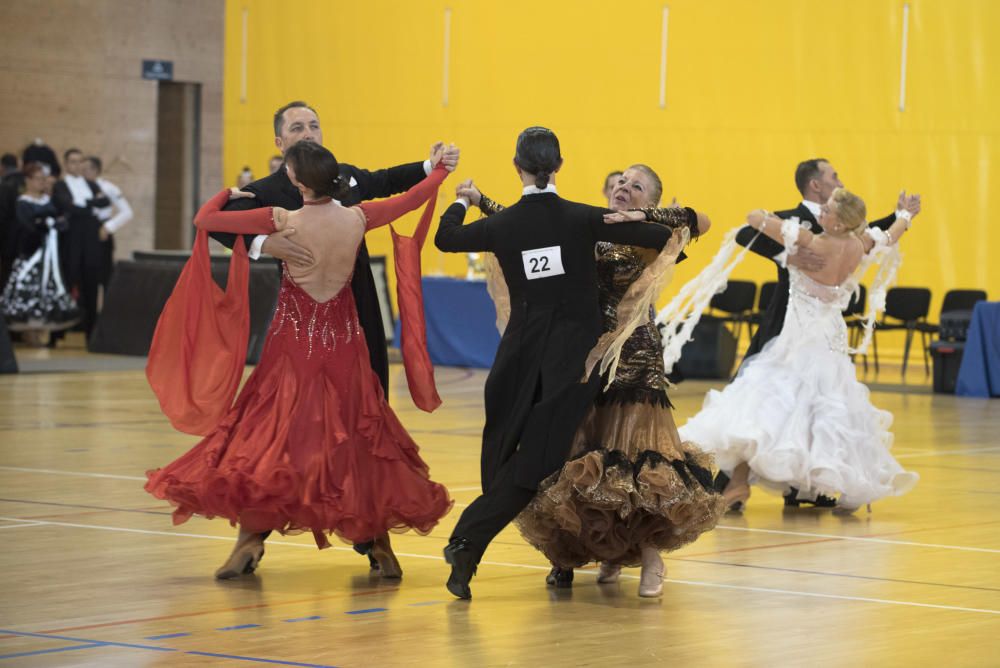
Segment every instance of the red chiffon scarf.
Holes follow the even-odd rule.
[[[390,226],[394,252],[394,259],[397,278],[397,302],[400,314],[401,328],[401,339],[400,346],[410,395],[416,406],[427,412],[432,412],[442,403],[436,389],[433,367],[427,349],[425,314],[423,306],[421,275],[421,251],[433,216],[438,192],[435,188],[423,211],[413,236],[407,237],[399,234]]]
[[[176,429],[189,434],[206,435],[217,426],[232,406],[245,367],[249,330],[249,306],[248,289],[249,261],[243,237],[238,236],[230,261],[226,289],[222,291],[212,278],[207,231],[199,229],[192,252],[159,318],[148,357],[146,375],[164,413]]]

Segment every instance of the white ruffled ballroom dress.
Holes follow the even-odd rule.
[[[719,468],[729,474],[743,460],[750,464],[750,482],[784,493],[792,487],[798,489],[798,499],[813,500],[819,494],[839,497],[838,505],[852,509],[887,496],[904,494],[914,486],[920,476],[904,470],[890,453],[892,415],[871,405],[868,388],[858,381],[848,353],[847,329],[842,314],[848,303],[854,286],[851,279],[838,286],[823,285],[790,266],[790,300],[782,332],[757,355],[747,360],[737,378],[720,392],[713,390],[706,396],[702,410],[679,430],[682,440],[697,443],[705,451],[714,454]]]

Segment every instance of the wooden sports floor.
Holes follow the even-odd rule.
[[[455,601],[443,587],[448,571],[440,555],[459,510],[476,495],[484,372],[444,368],[437,372],[444,405],[435,415],[422,414],[409,404],[400,367],[393,370],[391,402],[422,448],[435,478],[450,487],[457,507],[430,536],[403,535],[392,538],[405,573],[401,582],[381,582],[346,544],[318,552],[307,535],[272,538],[256,575],[220,583],[211,576],[230,551],[235,532],[225,521],[196,519],[173,527],[168,506],[143,492],[144,470],[166,464],[197,440],[174,432],[159,411],[140,367],[75,352],[21,351],[35,362],[121,370],[27,373],[0,380],[0,666],[162,666],[245,665],[373,667],[404,666],[999,666],[1000,651],[1000,402],[932,395],[918,359],[901,386],[899,368],[884,369],[871,395],[876,404],[895,413],[896,456],[922,478],[910,495],[877,503],[872,513],[843,518],[818,510],[784,511],[780,498],[756,491],[744,516],[726,516],[718,529],[666,558],[668,581],[660,601],[636,597],[638,569],[628,570],[620,584],[598,586],[593,569],[579,572],[571,591],[545,588],[546,561],[509,528],[491,547],[473,583],[473,601]],[[720,384],[691,381],[673,392],[679,422],[698,409],[705,391]]]

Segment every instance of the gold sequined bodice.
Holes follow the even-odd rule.
[[[621,398],[630,401],[661,401],[666,397],[667,383],[664,372],[660,335],[654,321],[654,311],[650,306],[648,318],[629,338],[623,346],[615,379],[606,393],[611,399],[616,394],[626,394]],[[596,245],[600,306],[602,311],[603,331],[607,332],[617,328],[616,311],[619,303],[631,284],[639,277],[646,265],[643,249],[601,242]]]

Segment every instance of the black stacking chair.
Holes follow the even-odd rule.
[[[932,292],[926,288],[904,287],[896,287],[888,290],[886,297],[886,306],[882,321],[877,326],[873,335],[873,348],[876,372],[880,369],[877,344],[877,335],[879,331],[906,330],[906,336],[902,369],[902,373],[905,377],[908,361],[908,357],[914,334],[920,331],[926,374],[930,373],[927,336],[927,332],[921,329],[921,325],[927,325],[927,318]]]
[[[709,305],[711,309],[721,312],[726,315],[720,316],[713,314],[716,319],[733,324],[733,334],[738,343],[740,337],[742,324],[747,323],[749,328],[750,317],[753,310],[756,293],[756,284],[749,281],[730,280],[724,291],[712,297]]]
[[[852,297],[847,308],[843,312],[849,335],[849,344],[852,348],[856,348],[859,344],[861,340],[864,327],[864,316],[866,307],[867,295],[867,290],[864,285],[860,285],[857,295]],[[867,373],[868,366],[867,361],[867,353],[862,356],[864,369]]]
[[[935,335],[940,332],[940,322],[942,314],[953,311],[971,311],[977,302],[987,300],[987,293],[982,290],[955,289],[949,291],[945,294],[939,316],[939,323],[922,323],[918,324],[918,329],[922,332]]]
[[[762,284],[758,295],[757,310],[751,314],[748,320],[748,324],[750,328],[750,333],[751,339],[755,334],[755,329],[761,324],[764,314],[772,300],[778,283],[774,281],[770,281]]]

